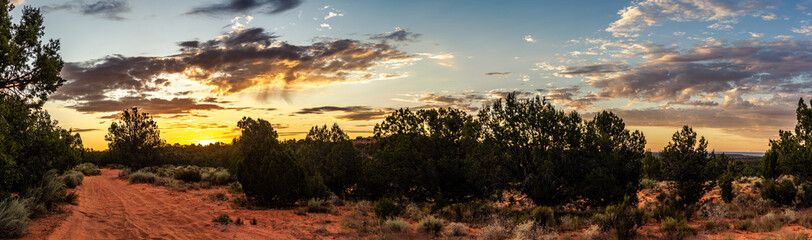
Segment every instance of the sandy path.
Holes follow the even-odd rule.
[[[317,228],[325,228],[331,233],[341,232],[341,228],[337,224],[339,216],[324,214],[310,214],[303,216],[293,214],[291,210],[237,210],[228,208],[226,202],[213,202],[205,199],[208,193],[224,190],[206,190],[186,192],[177,192],[161,187],[144,184],[132,184],[116,178],[119,171],[104,169],[101,176],[86,177],[82,185],[76,189],[80,196],[78,206],[72,206],[73,213],[46,238],[49,239],[295,239],[334,238],[328,235],[315,236],[311,233]],[[233,218],[240,217],[244,219],[257,218],[259,225],[228,226],[216,225],[212,222],[213,217],[226,213]]]

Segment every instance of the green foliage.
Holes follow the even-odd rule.
[[[663,235],[664,239],[683,239],[697,234],[696,229],[690,227],[685,219],[678,220],[674,218],[666,218],[662,223],[659,230]]]
[[[229,200],[227,195],[223,192],[217,192],[209,195],[209,199],[215,201],[227,201]]]
[[[250,222],[251,225],[257,225],[257,221],[255,217],[251,219]]]
[[[377,218],[384,219],[388,219],[400,215],[402,208],[392,200],[388,198],[382,198],[375,202],[374,211]]]
[[[660,154],[665,179],[674,181],[676,185],[677,194],[680,198],[679,204],[686,213],[686,217],[690,214],[689,207],[695,205],[700,199],[711,187],[708,181],[716,179],[715,170],[714,156],[707,153],[707,142],[703,136],[697,142],[697,135],[690,126],[684,126],[681,131],[676,132],[672,137],[672,141],[663,150]]]
[[[82,184],[82,183],[84,176],[82,173],[74,170],[71,170],[61,176],[61,178],[65,185],[69,188],[74,188]]]
[[[139,112],[138,107],[133,107],[132,109],[121,111],[119,120],[112,123],[105,138],[108,143],[108,147],[111,154],[122,164],[135,168],[140,168],[150,166],[156,166],[159,162],[159,147],[163,145],[164,141],[160,138],[160,131],[157,124],[148,113]]]
[[[441,219],[436,218],[433,216],[426,216],[418,222],[416,229],[419,232],[431,233],[437,235],[442,232],[445,226],[445,221]]]
[[[764,198],[772,200],[779,204],[784,205],[791,205],[795,199],[797,190],[794,184],[791,180],[785,179],[779,183],[777,183],[771,179],[765,179],[761,194]]]
[[[811,182],[805,182],[798,185],[796,197],[794,202],[795,206],[802,208],[805,208],[812,207],[812,184],[809,183]]]
[[[239,225],[244,225],[244,223],[242,219],[238,217],[234,222],[234,225],[241,226]]]
[[[773,178],[783,174],[791,175],[796,177],[803,181],[808,181],[812,180],[812,145],[807,144],[812,140],[812,109],[800,98],[796,110],[796,115],[797,123],[794,132],[789,131],[779,130],[779,139],[774,140],[770,140],[770,149],[762,159],[762,174],[767,178]]]
[[[50,40],[45,44],[42,39],[44,35],[43,17],[39,9],[27,6],[22,9],[21,21],[17,24],[13,24],[10,12],[14,9],[14,5],[10,4],[8,0],[1,0],[0,5],[0,51],[3,55],[0,59],[0,84],[0,96],[4,97],[9,96],[29,103],[34,107],[39,108],[55,90],[66,81],[60,77],[60,72],[64,64],[59,54],[60,44],[58,40]]]
[[[343,196],[347,195],[350,188],[358,184],[362,171],[362,159],[360,153],[354,148],[347,135],[337,124],[333,124],[332,128],[328,128],[325,124],[323,127],[315,126],[311,128],[304,141],[300,141],[295,147],[298,158],[303,160],[303,164],[306,168],[312,170],[323,179],[325,185],[333,192]]]
[[[174,171],[174,179],[179,180],[181,180],[185,182],[197,182],[201,181],[201,174],[198,169],[188,168],[180,168]]]
[[[223,225],[225,225],[233,223],[233,221],[228,214],[221,214],[213,219],[212,222]]]
[[[31,215],[30,208],[30,201],[18,198],[6,199],[0,202],[0,238],[14,238],[22,236],[22,235],[30,224],[29,216]]]
[[[637,229],[646,223],[645,211],[643,209],[639,209],[634,206],[632,201],[627,196],[621,204],[608,206],[603,214],[596,215],[596,221],[604,231],[615,230],[618,239],[624,240],[627,239],[633,239],[637,233]]]
[[[661,162],[659,158],[655,156],[649,151],[647,151],[641,161],[642,165],[642,171],[645,177],[649,179],[661,179],[662,175],[661,168]]]
[[[528,100],[518,100],[511,94],[504,101],[499,100],[480,111],[478,120],[482,128],[483,148],[487,157],[481,164],[491,177],[483,177],[497,182],[495,188],[500,189],[518,188],[538,205],[557,205],[572,202],[577,198],[585,200],[584,205],[601,206],[622,201],[624,195],[632,195],[638,190],[641,171],[640,159],[644,156],[645,137],[638,131],[632,132],[626,129],[622,120],[614,114],[607,112],[600,112],[590,121],[583,121],[577,112],[566,113],[555,109],[548,101],[537,98]]]
[[[294,155],[278,142],[276,132],[270,123],[262,119],[255,120],[250,118],[244,118],[237,123],[242,132],[241,137],[235,139],[235,154],[233,154],[237,177],[246,195],[253,198],[266,205],[290,205],[301,199],[305,199],[313,197],[327,197],[327,188],[319,177],[308,175],[304,168],[295,160]]]
[[[733,199],[734,195],[733,190],[733,182],[735,179],[735,175],[733,172],[733,164],[728,165],[727,171],[720,177],[718,184],[720,188],[721,193],[721,197],[725,203],[730,203]]]

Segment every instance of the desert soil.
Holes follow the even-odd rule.
[[[79,204],[75,206],[67,205],[63,207],[63,212],[37,219],[26,235],[25,239],[328,239],[341,238],[346,231],[339,226],[340,216],[331,214],[318,214],[296,215],[293,210],[254,210],[232,209],[228,207],[228,202],[207,200],[208,194],[220,191],[225,192],[225,189],[204,189],[185,192],[177,192],[166,188],[143,184],[133,184],[117,178],[119,170],[103,169],[102,175],[86,177],[82,185],[75,189],[79,195]],[[243,226],[214,224],[211,219],[222,214],[228,214],[232,219],[241,218],[247,223]],[[248,219],[257,218],[258,225],[248,225]]]

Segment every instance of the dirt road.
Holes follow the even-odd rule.
[[[125,181],[116,179],[118,171],[105,169],[100,176],[86,177],[82,185],[75,190],[79,193],[79,205],[71,207],[71,213],[46,239],[317,239],[331,239],[337,237],[330,234],[342,231],[338,224],[339,216],[327,214],[309,214],[305,216],[296,215],[290,210],[240,210],[230,209],[227,202],[206,200],[208,193],[225,190],[220,189],[180,192],[145,184],[130,184]],[[226,226],[214,224],[211,219],[221,214],[228,214],[233,218],[240,217],[244,219],[257,218],[259,225]],[[313,235],[318,231],[321,235]]]

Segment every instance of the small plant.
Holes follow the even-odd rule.
[[[666,218],[662,223],[659,229],[665,239],[683,239],[690,236],[697,235],[696,230],[688,226],[685,219],[678,220],[674,218]]]
[[[30,223],[29,217],[31,213],[29,209],[29,201],[16,198],[12,199],[7,199],[0,202],[0,238],[13,238],[20,237],[26,230]]]
[[[399,218],[394,218],[386,220],[382,226],[385,230],[392,232],[408,232],[411,228],[410,224],[404,220]]]
[[[244,223],[242,219],[238,217],[234,222],[234,225],[241,226],[239,225],[244,225]]]
[[[467,235],[469,230],[468,229],[464,224],[456,222],[455,222],[448,224],[448,231],[450,236],[465,236]]]
[[[78,199],[79,195],[75,192],[69,192],[65,195],[64,200],[64,202],[69,204],[76,205],[78,204]]]
[[[442,219],[435,218],[434,216],[426,216],[428,217],[424,217],[418,224],[417,227],[417,231],[422,232],[428,233],[432,233],[436,235],[440,233],[443,230],[445,223]]]
[[[313,198],[315,199],[310,199],[307,203],[307,212],[316,213],[328,213],[332,211],[332,207],[333,207],[331,202],[325,199],[321,199]]]
[[[584,232],[580,237],[579,239],[588,240],[594,240],[601,239],[602,232],[601,232],[599,227],[597,225],[593,225],[585,231]]]
[[[243,192],[242,185],[238,182],[235,181],[235,182],[230,183],[228,186],[228,191],[232,193],[241,193]]]
[[[233,221],[227,214],[223,214],[216,217],[213,220],[214,223],[225,225],[232,223]]]
[[[402,209],[393,200],[386,198],[382,198],[375,203],[374,211],[376,216],[380,219],[386,219],[397,216],[399,215]]]
[[[255,217],[254,217],[250,220],[250,224],[253,225],[257,225],[257,221]]]
[[[57,203],[64,202],[67,187],[58,176],[58,172],[55,170],[48,170],[37,186],[28,190],[26,196],[32,199],[32,208],[35,213],[43,213],[47,211],[55,209]]]
[[[155,174],[151,172],[142,171],[138,171],[129,175],[129,179],[130,183],[146,183],[153,184],[158,176]]]
[[[650,189],[654,187],[657,183],[656,181],[648,178],[645,178],[640,181],[640,184],[643,189]]]
[[[770,232],[779,229],[784,225],[779,215],[771,212],[756,219],[754,219],[747,230],[753,232]]]
[[[68,188],[74,188],[82,184],[82,183],[84,176],[81,172],[73,170],[71,170],[61,176],[62,181],[63,181]]]
[[[181,180],[188,183],[201,181],[201,176],[200,172],[193,168],[180,168],[175,171],[174,175],[174,179],[179,180]]]
[[[209,199],[213,201],[228,201],[229,198],[228,197],[224,192],[218,192],[216,193],[212,193],[209,195]]]
[[[426,214],[425,213],[417,204],[413,203],[409,203],[406,207],[403,213],[403,216],[409,219],[415,220],[416,221],[423,218]]]
[[[558,225],[558,229],[568,231],[575,231],[581,228],[581,227],[584,223],[583,224],[583,219],[577,216],[576,216],[567,215],[560,218],[559,219],[560,224]]]

